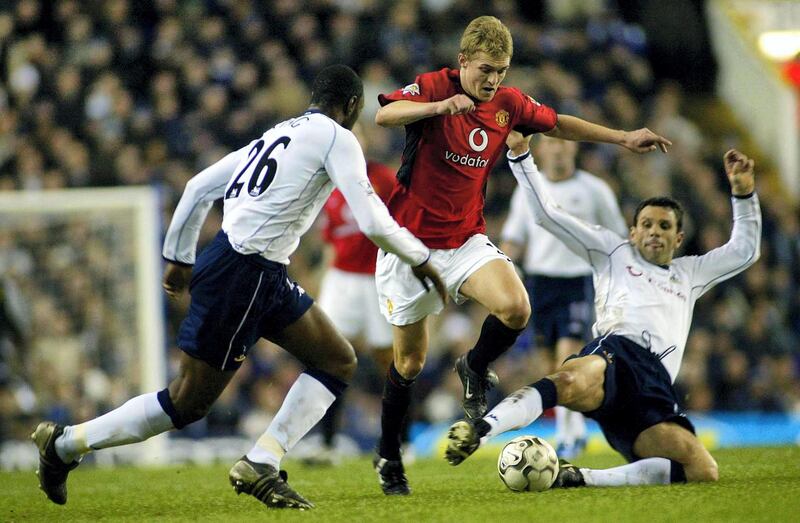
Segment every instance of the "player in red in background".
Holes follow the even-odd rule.
[[[471,298],[489,311],[474,349],[457,359],[455,366],[464,387],[463,407],[467,418],[480,418],[487,410],[485,391],[497,381],[487,366],[510,347],[527,324],[531,310],[527,294],[509,259],[487,239],[483,214],[484,192],[489,172],[504,149],[506,138],[513,129],[527,135],[539,131],[555,138],[613,143],[638,153],[665,149],[672,143],[645,128],[630,132],[614,130],[571,116],[559,114],[513,87],[500,87],[509,67],[514,45],[509,30],[495,17],[483,16],[472,21],[463,33],[458,58],[459,68],[420,74],[413,84],[378,98],[382,106],[376,115],[376,124],[387,127],[406,126],[406,142],[398,178],[400,184],[389,198],[388,207],[397,221],[415,234],[431,249],[431,261],[440,269],[452,298],[459,304]],[[424,364],[428,343],[427,316],[443,309],[435,294],[423,291],[406,267],[394,255],[379,253],[376,280],[382,311],[394,328],[394,361],[388,373],[383,396],[382,433],[374,463],[384,494],[410,494],[401,459],[399,435],[408,409],[411,387]]]
[[[318,303],[336,327],[360,353],[368,351],[374,360],[375,366],[380,372],[385,372],[392,360],[392,333],[391,326],[380,313],[375,282],[375,270],[378,248],[360,230],[341,192],[335,189],[323,208],[322,238],[330,246],[326,250],[326,261],[332,259],[320,285]],[[333,464],[336,460],[334,440],[342,405],[341,396],[333,404],[320,422],[323,444],[307,461],[317,464]],[[367,175],[376,193],[383,202],[387,201],[396,184],[394,171],[386,165],[367,159]],[[369,148],[362,124],[358,123],[352,128],[366,154]]]

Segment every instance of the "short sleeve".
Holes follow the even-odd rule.
[[[388,94],[378,94],[378,101],[382,107],[392,102],[403,100],[415,102],[430,102],[435,100],[434,96],[435,86],[430,74],[416,76],[415,82],[398,89]]]
[[[531,97],[515,89],[518,100],[518,106],[517,117],[513,129],[525,135],[551,131],[556,125],[558,120],[556,111],[552,108],[538,102]]]

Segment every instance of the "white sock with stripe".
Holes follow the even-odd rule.
[[[587,486],[612,486],[635,485],[666,485],[671,483],[671,462],[668,458],[655,458],[644,459],[620,466],[608,469],[594,469],[580,468]]]
[[[491,430],[482,438],[482,442],[507,431],[527,426],[539,417],[543,411],[541,394],[537,389],[531,386],[527,386],[518,390],[503,400],[482,418],[491,426]]]
[[[99,417],[77,425],[65,427],[63,434],[56,439],[55,446],[57,454],[66,463],[70,463],[90,451],[144,441],[151,437],[174,428],[171,419],[162,408],[157,398],[158,393],[154,392],[132,398],[119,407]]]
[[[247,454],[247,458],[257,463],[264,463],[279,468],[282,457],[310,430],[318,423],[337,396],[328,389],[324,384],[308,374],[303,372],[298,378],[289,391],[282,405],[265,432]]]

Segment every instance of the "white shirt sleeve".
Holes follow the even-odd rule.
[[[330,178],[343,195],[361,231],[372,241],[386,252],[395,254],[404,262],[413,266],[420,265],[428,259],[429,249],[406,229],[399,226],[389,213],[387,208],[375,192],[367,176],[366,164],[361,147],[352,133],[343,131],[339,128],[335,128],[334,142],[325,161],[325,168]]]
[[[527,214],[525,196],[521,187],[517,186],[514,191],[511,199],[510,208],[508,215],[502,229],[501,236],[502,240],[512,242],[519,245],[524,245],[527,240],[528,233]]]
[[[542,185],[541,175],[529,152],[516,158],[509,152],[507,157],[513,174],[522,188],[533,215],[536,224],[542,227],[560,240],[574,253],[591,264],[595,270],[607,264],[609,256],[614,249],[626,241],[617,234],[600,225],[590,224],[566,212],[554,202]]]
[[[695,263],[692,280],[692,291],[699,297],[715,285],[736,275],[755,263],[760,256],[760,245],[762,225],[762,220],[758,196],[754,194],[748,198],[732,198],[733,216],[733,226],[730,239],[727,243],[700,256],[686,257]]]
[[[165,259],[182,264],[193,265],[195,260],[196,247],[202,225],[214,201],[222,197],[226,187],[234,171],[241,159],[247,155],[248,146],[228,155],[199,173],[187,182],[185,189],[176,208],[166,234],[162,254]]]
[[[610,187],[604,182],[598,178],[598,182],[596,192],[597,213],[596,222],[601,225],[625,238],[628,236],[628,228],[618,203],[616,196]]]

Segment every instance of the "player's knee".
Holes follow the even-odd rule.
[[[687,481],[692,482],[717,482],[719,479],[719,472],[717,463],[712,459],[706,460],[691,467],[686,467],[686,471]]]
[[[425,354],[415,354],[413,355],[406,355],[395,360],[394,363],[396,369],[400,375],[407,379],[413,379],[417,377],[422,370],[425,362]]]
[[[211,404],[207,404],[203,402],[199,402],[179,398],[173,399],[173,403],[183,426],[185,426],[200,420],[206,416],[210,410]]]
[[[494,314],[508,327],[514,329],[523,329],[527,324],[531,314],[531,307],[527,295],[521,294],[509,298]]]
[[[556,385],[558,400],[559,404],[569,404],[580,394],[580,378],[577,372],[566,370],[561,370],[547,377]]]
[[[358,364],[358,360],[354,351],[346,360],[342,365],[342,373],[344,378],[348,381],[350,381],[354,375]]]
[[[705,481],[712,482],[717,482],[719,479],[719,473],[718,466],[716,462],[712,462],[708,467],[706,467]]]
[[[336,357],[332,357],[328,359],[322,369],[337,378],[346,382],[350,381],[355,373],[357,366],[357,359],[356,354],[352,346],[348,343],[347,348],[337,352]]]

